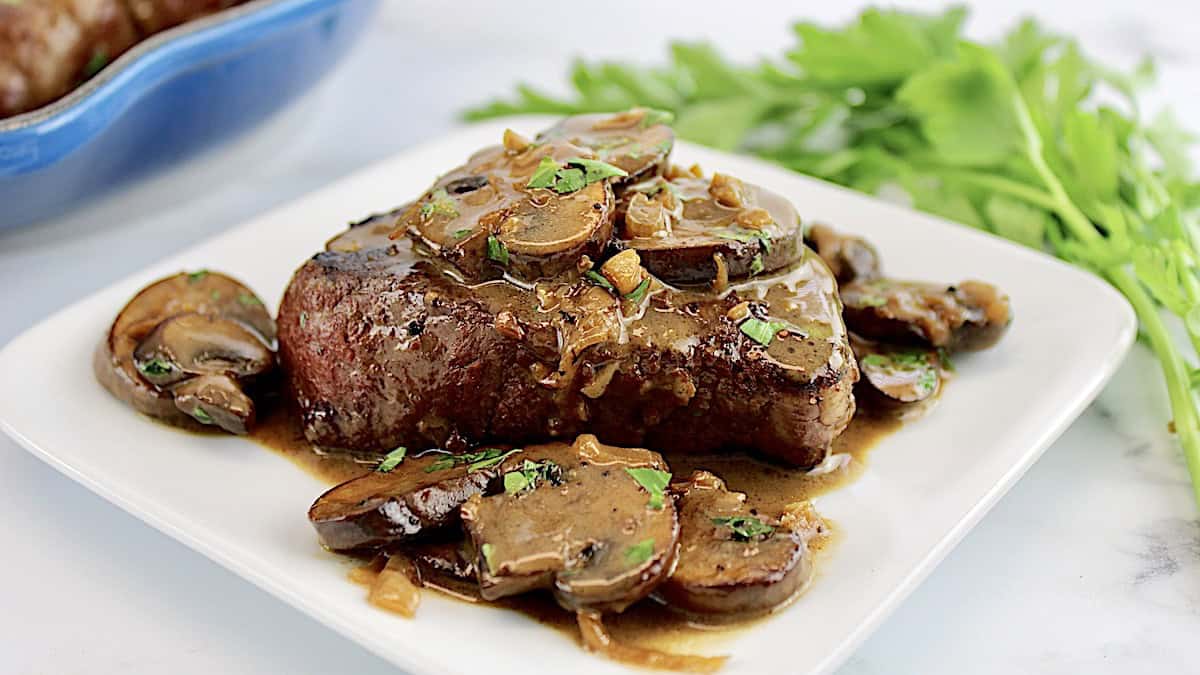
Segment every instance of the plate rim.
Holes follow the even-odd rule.
[[[1135,342],[1137,317],[1124,297],[1098,276],[1045,254],[979,230],[789,170],[762,160],[680,142],[680,149],[695,149],[709,155],[732,157],[801,181],[836,189],[852,199],[863,200],[937,223],[939,227],[954,227],[957,235],[1008,248],[1010,252],[1045,265],[1053,265],[1091,287],[1111,312],[1118,314],[1119,335],[1069,406],[1058,408],[1051,423],[1039,429],[1036,438],[990,487],[920,559],[814,667],[812,673],[827,673],[842,665],[928,576],[1084,411],[1110,380]],[[314,618],[384,660],[418,672],[466,672],[450,664],[426,660],[413,651],[389,651],[381,649],[353,620],[255,569],[243,559],[225,550],[201,529],[185,529],[171,521],[169,510],[148,505],[123,483],[96,479],[39,445],[21,431],[9,412],[0,406],[0,430],[43,462],[136,518],[194,550],[293,607]],[[195,243],[159,261],[87,294],[30,326],[0,347],[0,369],[5,365],[36,330],[78,310],[114,287],[132,283],[149,270],[235,235],[247,225],[307,199],[330,194],[389,163],[407,160],[423,151],[487,129],[527,123],[537,124],[553,117],[525,116],[458,127],[367,165],[343,177],[262,212],[215,235]]]

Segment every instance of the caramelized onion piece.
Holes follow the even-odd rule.
[[[578,611],[576,615],[582,641],[586,649],[603,655],[615,661],[646,668],[698,673],[713,673],[722,668],[727,660],[727,656],[711,657],[694,655],[674,654],[653,649],[623,644],[615,640],[604,626],[600,613],[591,611]]]
[[[421,587],[417,569],[409,558],[400,554],[393,554],[388,559],[386,564],[373,580],[367,600],[373,605],[409,618],[414,616],[421,599]]]

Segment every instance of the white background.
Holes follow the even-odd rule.
[[[0,235],[0,344],[73,299],[370,162],[452,127],[462,107],[508,90],[516,79],[555,86],[574,55],[613,56],[648,62],[662,59],[668,38],[710,39],[739,59],[776,53],[791,42],[788,19],[843,20],[857,11],[840,3],[579,3],[385,2],[383,10],[356,50],[309,97],[247,137],[63,219]],[[1200,663],[1186,653],[1200,634],[1200,530],[1181,459],[1165,430],[1168,414],[1155,360],[1139,345],[1100,399],[844,668],[844,673],[1051,673],[1200,672]],[[0,569],[0,673],[391,673],[393,668],[45,467],[8,440],[0,440],[0,529],[7,544]],[[993,37],[1026,12],[1080,38],[1087,52],[1119,66],[1150,52],[1160,61],[1160,86],[1151,96],[1151,108],[1169,102],[1191,128],[1200,130],[1200,7],[1193,2],[996,2],[976,5],[968,28],[975,37]],[[804,649],[803,635],[780,649]]]

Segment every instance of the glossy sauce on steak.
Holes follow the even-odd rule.
[[[722,295],[666,287],[630,304],[589,283],[538,282],[530,290],[502,280],[467,285],[439,263],[411,254],[411,243],[401,240],[382,250],[319,254],[298,271],[285,296],[279,318],[281,357],[311,441],[321,446],[369,452],[388,450],[398,445],[462,447],[473,442],[525,442],[592,432],[609,443],[704,451],[735,447],[752,448],[804,467],[818,464],[854,412],[851,388],[859,376],[842,325],[834,281],[822,263],[812,255],[778,276],[741,281]],[[747,336],[728,314],[741,304],[754,320],[787,326],[766,347]]]

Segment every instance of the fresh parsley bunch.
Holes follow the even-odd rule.
[[[1086,58],[1074,40],[1045,32],[1032,20],[1024,21],[993,45],[967,41],[960,31],[966,12],[956,7],[936,16],[870,8],[845,27],[827,28],[804,22],[793,26],[799,43],[781,58],[746,68],[729,63],[709,44],[673,44],[667,66],[647,69],[612,63],[576,63],[569,75],[576,95],[563,101],[521,84],[515,100],[494,102],[466,113],[474,119],[521,113],[569,114],[588,111],[616,111],[639,105],[675,112],[675,130],[683,138],[714,147],[753,153],[795,170],[873,194],[901,187],[915,207],[1049,252],[1103,276],[1127,297],[1140,318],[1142,335],[1161,360],[1179,437],[1200,503],[1200,418],[1194,386],[1200,386],[1195,360],[1200,347],[1200,288],[1196,210],[1200,202],[1200,184],[1193,176],[1186,151],[1194,140],[1166,114],[1147,121],[1139,107],[1136,91],[1153,79],[1153,64],[1146,60],[1129,74],[1113,71]],[[1190,343],[1185,349],[1170,336],[1167,313],[1180,318]]]

